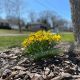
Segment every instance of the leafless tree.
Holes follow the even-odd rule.
[[[22,4],[22,0],[5,0],[5,9],[7,16],[7,18],[14,17],[15,18],[16,17],[18,19],[17,24],[19,28],[19,32],[22,32],[21,20],[20,22],[21,18],[21,14],[22,8],[21,9]],[[11,20],[8,19],[9,23]]]
[[[36,12],[31,11],[28,16],[29,16],[30,22],[33,23],[36,21],[37,16]]]
[[[59,16],[56,12],[47,10],[45,11],[44,11],[40,13],[40,18],[39,16],[38,22],[40,22],[45,24],[50,28],[52,28],[55,32],[56,30],[54,29],[60,30],[58,31],[63,31],[63,29],[66,25],[67,27],[68,22],[67,24],[67,20],[64,19]]]

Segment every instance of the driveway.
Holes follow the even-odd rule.
[[[30,34],[0,34],[0,36],[28,36]]]

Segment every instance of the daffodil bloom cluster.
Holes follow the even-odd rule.
[[[48,42],[53,41],[57,42],[61,40],[61,36],[58,34],[53,34],[49,31],[44,31],[40,30],[40,31],[30,34],[30,36],[23,41],[22,45],[25,47],[29,46],[30,44],[36,42],[37,41],[41,42],[42,41],[50,41]]]

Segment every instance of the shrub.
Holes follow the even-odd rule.
[[[11,30],[11,27],[8,25],[0,25],[0,29],[7,29]]]
[[[47,31],[39,31],[37,32],[36,32],[32,34],[26,39],[24,40],[22,44],[25,48],[25,50],[26,54],[33,58],[35,60],[41,60],[53,57],[54,55],[58,55],[59,51],[58,53],[59,49],[55,47],[57,45],[61,38],[61,36],[57,34],[52,34],[51,32]]]

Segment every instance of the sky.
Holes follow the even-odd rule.
[[[47,10],[55,11],[57,14],[63,18],[68,19],[66,20],[71,20],[71,14],[70,7],[69,0],[25,0],[24,6],[25,5],[27,10],[29,11],[33,10],[32,11],[38,12],[42,11]]]
[[[39,12],[47,10],[54,11],[60,16],[65,19],[70,20],[71,20],[71,16],[70,7],[69,0],[23,0],[23,16],[24,18],[28,18],[28,13],[31,12]],[[4,12],[2,15],[3,16],[5,16]]]

